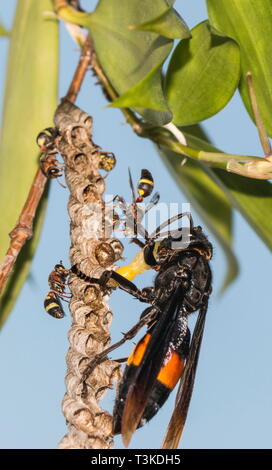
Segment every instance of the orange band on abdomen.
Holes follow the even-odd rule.
[[[127,360],[127,365],[133,364],[133,365],[137,366],[140,364],[147,347],[149,341],[151,336],[150,334],[146,334],[138,343],[135,347],[130,355]]]
[[[166,360],[159,373],[156,379],[171,390],[172,390],[175,386],[180,377],[184,367],[184,361],[176,352],[169,348],[166,355]],[[127,360],[127,366],[132,365],[139,366],[141,362],[151,337],[151,334],[148,333],[141,339],[135,347],[130,355]]]
[[[169,358],[165,365],[164,364],[159,373],[157,378],[160,382],[171,390],[175,387],[176,384],[180,377],[184,367],[184,360],[180,358],[180,357],[176,352],[172,350],[168,350]]]

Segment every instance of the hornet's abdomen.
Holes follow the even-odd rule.
[[[154,416],[163,405],[174,388],[181,376],[184,368],[186,358],[188,354],[190,335],[189,328],[185,337],[182,343],[175,349],[175,342],[171,342],[165,354],[162,366],[157,376],[157,378],[149,398],[143,415],[138,427],[142,426]],[[137,344],[129,357],[127,363],[119,389],[113,413],[113,433],[118,435],[121,431],[122,416],[127,395],[129,388],[140,365],[151,337],[151,333],[147,333]]]

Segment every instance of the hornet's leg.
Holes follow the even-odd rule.
[[[158,312],[158,307],[148,307],[145,311],[140,320],[127,332],[123,334],[123,338],[106,349],[100,353],[96,355],[92,361],[90,361],[83,372],[82,378],[83,386],[82,393],[82,397],[86,397],[87,387],[86,381],[89,376],[92,372],[99,364],[105,360],[108,354],[119,347],[127,341],[135,337],[139,330],[145,325],[151,322],[156,316]]]
[[[139,300],[143,302],[152,303],[154,298],[151,292],[147,289],[141,289],[143,290],[138,289],[136,285],[127,279],[123,276],[114,271],[109,270],[104,272],[100,278],[94,278],[86,275],[79,270],[75,264],[71,268],[71,272],[77,275],[81,279],[89,283],[98,284],[102,286],[106,286],[107,282],[111,279],[117,283],[118,287],[130,294]]]
[[[145,247],[145,243],[141,242],[140,240],[136,238],[132,238],[130,241],[130,243],[134,243],[141,248],[141,249]]]
[[[124,357],[122,358],[114,359],[114,362],[123,363],[127,361],[128,357]]]

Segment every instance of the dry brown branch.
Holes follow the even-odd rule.
[[[112,388],[112,381],[119,376],[119,364],[109,360],[98,366],[87,380],[87,395],[82,399],[82,374],[87,364],[97,353],[102,351],[110,342],[109,327],[112,315],[106,302],[108,293],[97,286],[90,286],[73,274],[69,283],[72,295],[70,306],[72,318],[72,326],[69,333],[70,348],[67,355],[67,370],[66,380],[67,392],[63,401],[63,411],[68,424],[68,432],[59,444],[59,448],[112,448],[112,419],[109,413],[99,407],[98,402],[104,395],[108,388]],[[111,268],[117,259],[121,256],[122,246],[120,242],[109,238],[112,227],[112,214],[110,208],[106,206],[102,198],[105,188],[104,180],[99,173],[100,152],[98,147],[91,140],[92,118],[72,104],[64,101],[59,107],[55,116],[55,123],[61,136],[57,138],[56,145],[65,162],[66,181],[71,193],[68,205],[68,210],[71,221],[71,248],[70,252],[71,264],[77,264],[80,270],[98,278],[106,268]]]
[[[108,79],[105,75],[97,59],[97,57],[92,45],[92,40],[90,37],[91,45],[93,52],[91,58],[91,62],[90,66],[94,74],[98,79],[98,84],[100,84],[102,88],[104,94],[107,100],[110,102],[114,101],[118,96],[118,95],[114,88],[111,84]],[[145,136],[145,131],[146,123],[137,118],[136,114],[129,108],[120,108],[120,110],[123,114],[126,120],[130,125],[135,133],[139,136]]]
[[[32,237],[33,222],[39,202],[43,194],[46,185],[47,179],[39,168],[35,176],[26,201],[15,227],[9,234],[11,241],[3,262],[0,266],[0,292],[2,291],[13,268],[18,256],[22,249],[26,241]]]
[[[73,103],[74,103],[77,97],[79,92],[87,70],[90,66],[92,53],[90,36],[87,37],[82,48],[80,58],[73,78],[69,88],[65,97],[65,99]]]
[[[9,234],[11,241],[3,262],[0,266],[0,293],[2,292],[5,285],[19,255],[26,241],[32,237],[33,223],[36,212],[40,201],[46,187],[47,179],[40,169],[38,169],[34,178],[27,198],[15,227]],[[77,68],[66,96],[66,98],[71,102],[75,101],[79,92],[82,82],[90,64],[91,51],[89,38],[87,38],[83,46]]]

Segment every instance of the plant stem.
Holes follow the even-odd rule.
[[[259,135],[260,141],[265,155],[271,155],[271,147],[270,143],[261,115],[256,96],[254,89],[253,81],[253,77],[251,72],[248,72],[246,76],[251,106],[255,121]]]
[[[182,144],[180,140],[173,138],[173,132],[165,127],[155,127],[142,121],[136,115],[130,108],[120,108],[127,121],[138,136],[147,138],[153,140],[158,146],[162,145],[182,155],[204,163],[212,167],[227,169],[227,163],[231,160],[235,160],[238,162],[245,162],[254,161],[259,162],[260,158],[256,156],[239,155],[229,154],[221,152],[208,152],[192,148],[186,145]],[[118,95],[104,74],[98,62],[95,54],[92,54],[91,66],[95,74],[98,78],[102,86],[106,96],[109,101],[114,101],[118,96]]]
[[[9,234],[11,241],[2,264],[0,266],[0,293],[3,289],[14,266],[18,256],[26,242],[26,241],[32,237],[33,222],[39,202],[42,196],[46,185],[47,179],[39,168],[35,176],[26,201],[14,229]]]

